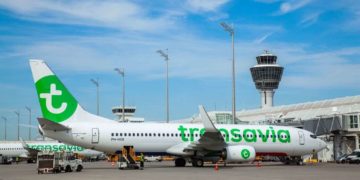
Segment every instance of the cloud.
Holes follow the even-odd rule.
[[[186,3],[189,7],[191,9],[194,11],[203,12],[210,12],[217,11],[220,7],[229,2],[229,0],[187,0]]]
[[[261,37],[254,40],[253,43],[260,44],[265,41],[268,37],[272,35],[274,33],[270,32],[272,33],[268,33]]]
[[[283,0],[255,0],[253,1],[264,3],[268,3],[269,4],[281,1]]]
[[[360,88],[360,84],[357,82],[357,78],[354,77],[360,77],[360,71],[358,71],[360,64],[352,59],[360,55],[360,47],[350,47],[332,51],[316,53],[305,53],[297,54],[297,59],[289,64],[289,68],[287,68],[291,73],[284,77],[284,84],[290,87],[303,88],[321,89],[332,88],[344,88],[348,87],[355,88]]]
[[[319,17],[321,14],[321,12],[316,12],[308,14],[301,20],[300,24],[306,27],[307,27],[317,22]]]
[[[164,29],[168,29],[174,23],[173,18],[175,18],[173,13],[164,13],[157,16],[151,16],[149,12],[145,10],[139,5],[126,0],[118,1],[107,0],[99,1],[94,0],[64,1],[40,0],[31,0],[27,1],[19,0],[4,0],[0,2],[0,6],[9,10],[19,15],[24,19],[49,23],[70,24],[116,28],[120,29],[140,31],[154,31]]]
[[[289,13],[303,7],[313,1],[311,0],[289,0],[291,1],[283,2],[280,6],[280,8],[278,14],[280,15]]]

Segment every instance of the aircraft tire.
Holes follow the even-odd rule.
[[[192,163],[193,167],[203,167],[204,163],[205,162],[201,159],[192,159]]]
[[[175,160],[175,167],[185,167],[186,163],[186,160],[183,158],[178,158],[176,159]]]

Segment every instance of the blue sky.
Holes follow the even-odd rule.
[[[356,0],[331,1],[323,0],[175,0],[168,1],[148,0],[104,0],[100,1],[88,0],[71,1],[63,0],[1,0],[0,5],[0,115],[8,118],[9,137],[15,139],[16,116],[14,111],[21,111],[21,124],[27,124],[28,114],[24,107],[29,106],[35,111],[32,124],[36,127],[35,117],[41,116],[28,62],[30,58],[45,59],[82,105],[91,112],[96,112],[96,89],[89,79],[100,78],[101,115],[113,119],[110,108],[121,103],[121,80],[119,75],[115,73],[114,68],[125,68],[126,80],[127,104],[138,106],[138,116],[144,117],[149,121],[163,121],[165,117],[165,63],[155,50],[169,48],[170,94],[170,119],[180,119],[190,117],[197,113],[197,105],[202,104],[209,110],[231,110],[231,51],[230,36],[220,27],[219,22],[232,23],[235,27],[237,110],[256,108],[260,107],[260,97],[254,86],[248,69],[255,64],[255,57],[265,49],[269,50],[278,56],[278,61],[285,69],[283,79],[275,95],[275,104],[279,105],[326,99],[360,94],[360,59],[360,2]],[[27,128],[21,127],[21,135],[27,137]],[[1,121],[1,133],[3,130],[3,121]],[[37,133],[35,128],[32,133]]]

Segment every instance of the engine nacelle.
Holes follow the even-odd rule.
[[[251,146],[243,145],[231,145],[233,146],[228,146],[224,151],[224,160],[227,162],[243,162],[252,161],[255,159],[256,155],[255,149]]]

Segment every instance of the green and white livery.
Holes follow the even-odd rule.
[[[310,132],[292,127],[260,125],[214,125],[208,116],[204,108],[200,105],[199,109],[203,124],[179,124],[157,123],[119,123],[115,121],[94,115],[84,110],[60,80],[57,78],[43,60],[30,60],[30,64],[39,100],[43,115],[43,118],[39,118],[39,130],[46,136],[67,143],[112,154],[119,153],[123,146],[131,145],[134,146],[137,152],[142,152],[146,154],[167,154],[174,155],[178,157],[175,161],[175,166],[185,166],[187,159],[192,161],[193,166],[203,166],[204,160],[216,161],[221,158],[228,162],[246,162],[253,161],[257,155],[264,155],[281,156],[300,162],[301,156],[322,150],[326,147],[325,142],[319,139]]]

